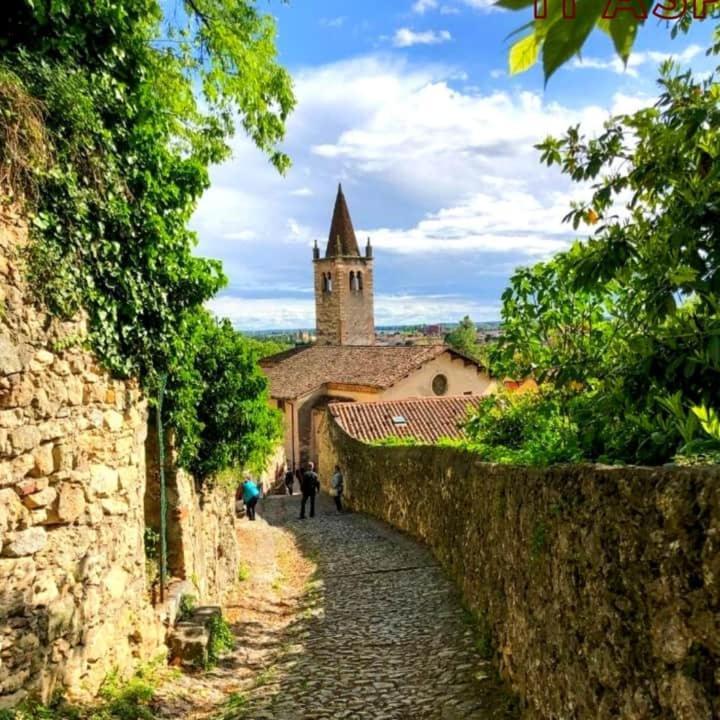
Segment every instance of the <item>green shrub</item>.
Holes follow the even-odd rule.
[[[483,398],[476,410],[472,411],[464,426],[466,438],[456,444],[477,453],[490,462],[544,465],[555,463],[578,461],[582,456],[577,425],[573,421],[558,396],[548,390],[536,393],[511,394],[503,392]]]
[[[233,650],[235,646],[235,638],[227,621],[222,616],[216,615],[210,619],[208,627],[209,634],[208,653],[208,659],[207,663],[208,667],[212,667],[216,665],[222,652]]]

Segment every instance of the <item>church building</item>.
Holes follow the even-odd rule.
[[[496,384],[485,369],[474,360],[444,345],[388,347],[375,345],[373,253],[369,237],[361,255],[344,194],[339,186],[325,253],[322,258],[316,241],[313,251],[314,282],[317,342],[312,346],[295,348],[262,360],[261,366],[268,377],[272,402],[283,413],[285,428],[285,451],[289,464],[317,461],[317,433],[328,404],[340,402],[372,402],[443,396],[478,396],[494,391]]]

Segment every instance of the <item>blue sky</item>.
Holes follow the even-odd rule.
[[[528,19],[522,15],[489,8],[484,0],[315,0],[271,1],[266,8],[278,18],[280,59],[293,75],[299,105],[289,122],[285,148],[295,163],[285,177],[279,176],[245,137],[235,138],[233,158],[212,171],[212,186],[201,201],[192,223],[199,236],[198,254],[222,259],[231,283],[209,306],[219,315],[228,316],[241,329],[314,327],[311,250],[315,238],[324,250],[338,181],[342,182],[359,239],[370,236],[375,247],[376,324],[457,321],[468,312],[475,321],[499,319],[500,295],[514,267],[544,259],[567,246],[575,236],[561,221],[572,199],[582,197],[584,189],[569,184],[556,170],[541,167],[532,145],[550,133],[559,134],[570,124],[579,123],[593,134],[611,114],[650,104],[656,93],[656,64],[670,52],[699,72],[711,68],[703,53],[711,31],[710,23],[696,23],[690,35],[671,40],[665,27],[648,20],[626,71],[614,57],[609,39],[596,32],[583,53],[544,85],[540,69],[508,78],[506,35]]]

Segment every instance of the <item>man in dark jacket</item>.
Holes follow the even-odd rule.
[[[320,490],[320,485],[318,476],[314,471],[314,463],[309,462],[306,470],[302,476],[301,483],[302,498],[301,505],[300,519],[305,519],[305,513],[306,503],[309,498],[310,501],[310,518],[314,517],[315,513],[315,494]]]

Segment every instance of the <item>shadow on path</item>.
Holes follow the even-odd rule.
[[[515,704],[498,681],[493,666],[481,658],[457,592],[426,548],[381,522],[361,514],[337,514],[330,498],[320,497],[316,518],[299,521],[299,497],[268,496],[263,502],[259,514],[272,527],[291,533],[298,551],[316,566],[302,592],[282,601],[253,599],[263,607],[248,607],[241,602],[233,610],[240,649],[230,660],[245,682],[216,717],[228,720],[328,720],[332,719],[417,720],[477,720],[516,718]],[[267,627],[267,618],[281,619],[273,630]]]

